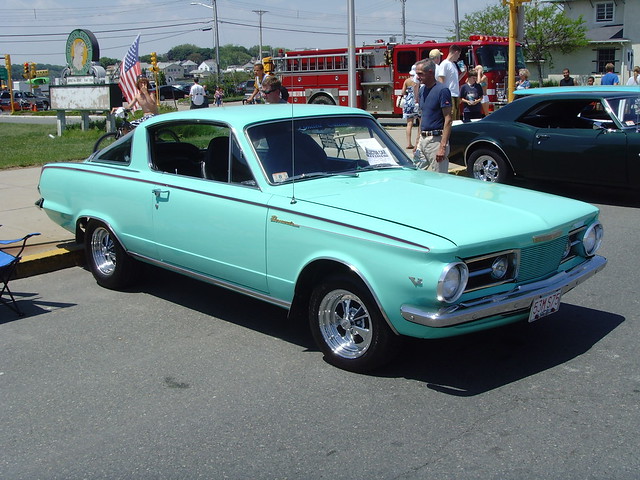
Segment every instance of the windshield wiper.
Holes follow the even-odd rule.
[[[345,172],[314,172],[304,173],[292,176],[286,179],[286,182],[293,180],[311,179],[312,178],[325,177],[338,176],[342,175],[356,177],[358,176],[358,173],[354,171],[349,171]]]
[[[367,170],[374,170],[392,168],[402,168],[402,166],[397,164],[387,163],[383,163],[385,164],[370,164],[364,167],[358,169],[358,171]]]

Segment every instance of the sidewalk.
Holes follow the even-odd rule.
[[[30,238],[22,255],[22,260],[18,266],[17,275],[22,278],[83,264],[84,256],[82,245],[75,244],[74,235],[51,221],[43,211],[34,205],[40,197],[37,188],[41,167],[4,170],[0,170],[0,232],[0,239],[20,238],[29,233],[40,231],[41,235]],[[391,126],[386,128],[399,145],[404,145],[405,126]],[[466,169],[451,163],[449,173],[463,176]],[[16,248],[6,248],[7,253],[11,253]]]
[[[4,170],[0,171],[0,239],[12,239],[21,238],[28,233],[39,232],[41,235],[30,238],[22,255],[22,260],[18,266],[17,275],[21,278],[48,272],[80,264],[83,260],[81,247],[75,244],[74,235],[51,221],[43,211],[35,206],[35,202],[40,198],[37,189],[41,167]],[[20,247],[7,247],[3,249],[8,253],[16,252]]]

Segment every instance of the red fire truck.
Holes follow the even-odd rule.
[[[491,102],[490,109],[506,101],[505,89],[508,51],[508,38],[476,35],[470,37],[468,41],[452,42],[429,41],[418,44],[397,44],[380,42],[356,48],[356,78],[357,106],[379,116],[402,116],[402,109],[396,106],[395,98],[400,94],[404,80],[409,76],[410,69],[418,60],[428,58],[431,49],[439,49],[446,59],[450,45],[457,44],[463,49],[460,58],[465,71],[481,63],[488,80],[486,92]],[[288,90],[290,103],[306,103],[348,105],[348,53],[346,49],[316,50],[280,52],[278,56],[271,57],[274,71]],[[516,70],[525,67],[521,46],[516,46]],[[460,82],[466,81],[466,74]]]

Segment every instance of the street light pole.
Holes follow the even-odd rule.
[[[266,13],[268,13],[268,11],[262,10],[252,10],[253,12],[258,14],[259,16],[259,60],[262,60],[262,15]]]
[[[220,71],[219,46],[218,26],[217,13],[217,7],[216,0],[211,0],[212,5],[205,4],[200,2],[191,2],[191,5],[199,5],[208,8],[212,9],[213,19],[213,37],[215,57],[216,77],[216,83],[219,83]]]

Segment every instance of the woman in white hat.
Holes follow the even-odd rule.
[[[419,88],[419,84],[415,80],[416,68],[415,63],[412,67],[408,77],[404,81],[400,97],[400,106],[403,110],[403,119],[405,119],[407,123],[406,125],[407,149],[415,149],[411,142],[412,136],[412,128],[415,120],[419,115],[417,102],[415,101],[416,95],[415,89]]]

